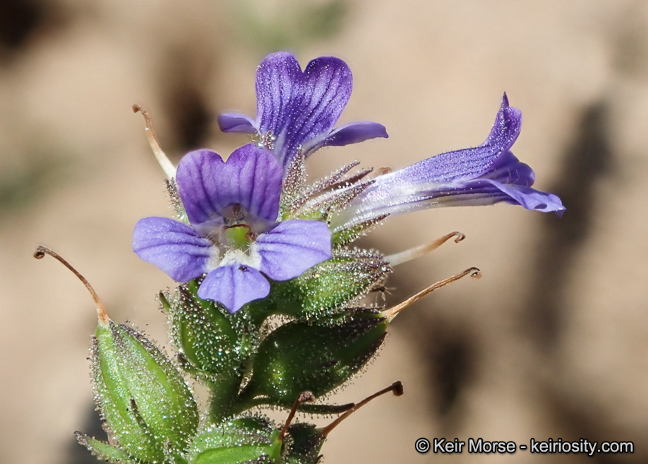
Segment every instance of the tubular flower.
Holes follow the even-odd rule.
[[[303,72],[294,56],[286,52],[277,52],[267,56],[258,67],[256,77],[257,115],[256,119],[237,113],[221,114],[218,119],[221,130],[228,132],[240,132],[256,134],[260,137],[259,144],[272,150],[282,166],[287,167],[299,151],[305,157],[324,146],[342,146],[378,137],[389,137],[383,125],[372,122],[355,122],[333,129],[350,97],[352,89],[352,75],[347,63],[336,57],[321,57],[310,61]]]
[[[133,249],[141,259],[154,264],[178,282],[184,282],[206,275],[198,291],[199,297],[220,302],[233,314],[250,301],[266,297],[271,289],[266,277],[278,281],[288,280],[298,276],[311,267],[331,257],[331,235],[325,223],[308,220],[291,220],[277,223],[282,183],[283,170],[270,151],[252,145],[246,145],[233,152],[225,163],[217,153],[206,150],[199,150],[188,153],[179,163],[176,179],[179,195],[187,214],[189,225],[168,218],[151,217],[140,220],[134,229]]]
[[[521,111],[510,106],[505,93],[494,124],[486,141],[477,147],[458,150],[431,157],[405,168],[377,177],[332,220],[333,230],[347,228],[391,215],[440,206],[486,205],[501,202],[520,205],[527,209],[545,212],[556,212],[560,217],[565,209],[560,199],[555,195],[531,189],[535,179],[534,171],[527,165],[519,161],[510,150],[521,130]]]

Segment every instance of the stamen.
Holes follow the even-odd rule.
[[[55,258],[76,275],[76,276],[86,287],[90,293],[95,303],[98,317],[101,324],[108,325],[109,319],[104,306],[93,288],[84,276],[78,272],[75,268],[57,253],[46,247],[42,246],[38,246],[34,254],[35,259],[42,259],[47,254]]]
[[[282,441],[287,431],[289,426],[293,419],[298,409],[303,403],[310,402],[314,401],[315,398],[312,392],[306,391],[301,393],[293,405],[291,410],[286,421],[278,438],[279,441]]]
[[[134,113],[140,112],[144,118],[145,122],[145,129],[149,144],[156,159],[165,174],[169,178],[174,178],[176,174],[176,169],[167,156],[162,150],[159,145],[157,138],[153,129],[152,122],[146,110],[135,103],[132,107]]]
[[[395,396],[399,396],[403,395],[403,387],[401,382],[397,381],[390,386],[368,397],[356,404],[350,409],[336,419],[330,424],[322,429],[322,435],[326,437],[331,431],[354,412],[374,399],[382,395],[391,391]]]
[[[450,239],[455,237],[454,243],[458,243],[466,238],[462,232],[454,231],[427,244],[414,247],[404,251],[386,256],[384,259],[393,267],[418,258],[436,249]]]
[[[433,284],[416,294],[399,304],[385,311],[386,315],[390,322],[403,310],[423,297],[437,289],[445,286],[464,277],[469,274],[475,279],[479,279],[482,275],[480,270],[476,267],[472,267],[467,269],[461,273],[437,282]]]

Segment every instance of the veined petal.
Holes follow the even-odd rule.
[[[535,178],[533,170],[527,165],[521,162],[509,151],[521,131],[521,113],[518,109],[510,107],[505,93],[492,130],[485,142],[477,147],[453,151],[432,157],[405,168],[380,176],[339,215],[332,222],[333,231],[337,231],[374,218],[438,206],[481,205],[503,202],[519,204],[526,208],[546,212],[555,212],[560,216],[565,209],[557,196],[532,189]]]
[[[238,204],[255,217],[271,221],[277,220],[283,171],[270,151],[248,144],[234,151],[225,163],[218,154],[207,150],[199,150],[188,153],[180,162],[176,177],[179,193],[191,223],[195,225],[207,222],[221,222],[227,207]]]
[[[508,197],[501,200],[513,204],[518,204],[529,210],[534,210],[544,212],[555,212],[560,218],[566,209],[563,205],[559,197],[553,194],[538,191],[529,187],[513,184],[503,184],[499,182],[488,179],[484,182],[489,182],[494,187],[498,189]]]
[[[158,217],[150,217],[141,220],[136,224],[133,239],[133,249],[140,258],[155,265],[176,281],[185,282],[195,278],[204,273],[208,261],[214,250],[210,241],[197,235],[190,226],[171,219]]]
[[[335,129],[328,135],[325,134],[311,141],[304,145],[303,149],[305,157],[322,147],[327,146],[342,146],[357,143],[377,137],[388,138],[388,135],[384,126],[378,123],[372,122],[354,122]]]
[[[431,157],[408,167],[385,175],[381,182],[387,183],[414,182],[420,183],[425,182],[445,183],[458,179],[474,179],[494,169],[498,164],[498,160],[508,152],[519,135],[521,128],[521,111],[509,106],[508,99],[505,94],[502,101],[501,107],[497,114],[492,130],[484,143],[477,147],[458,150],[445,153]]]
[[[203,299],[207,299],[216,301],[224,305],[231,313],[235,313],[243,306],[251,301],[266,297],[269,293],[270,289],[270,285],[266,278],[257,270],[251,267],[239,264],[232,264],[219,267],[208,273],[199,288],[198,292],[198,296]]]
[[[261,258],[260,270],[274,280],[281,281],[288,280],[298,276],[311,267],[321,262],[331,258],[331,234],[326,224],[318,221],[298,220],[291,220],[280,223],[270,231],[259,236],[253,245]]]
[[[237,113],[224,113],[218,116],[218,121],[221,131],[226,132],[239,132],[253,134],[257,134],[257,129],[255,120],[245,115]]]
[[[352,89],[352,74],[345,62],[335,57],[321,57],[311,61],[302,72],[296,59],[291,53],[279,52],[267,56],[258,67],[256,81],[257,103],[257,124],[261,134],[271,134],[274,138],[274,151],[283,166],[287,165],[299,148],[322,134],[328,135],[340,116],[350,97]]]

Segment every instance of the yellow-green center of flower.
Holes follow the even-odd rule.
[[[226,246],[230,249],[238,249],[243,251],[247,251],[251,243],[254,239],[253,235],[249,226],[245,224],[229,226],[225,226],[225,232]]]

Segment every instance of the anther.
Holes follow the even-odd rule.
[[[391,392],[396,396],[400,396],[403,395],[403,386],[401,382],[397,381],[388,387],[368,397],[356,404],[347,411],[321,430],[323,436],[326,436],[343,421],[357,410],[374,399],[386,393]]]
[[[439,238],[427,244],[411,248],[401,252],[386,256],[384,259],[393,267],[418,258],[436,249],[449,240],[454,237],[454,242],[458,243],[465,239],[465,235],[459,231],[454,231]]]
[[[83,275],[78,272],[74,267],[57,253],[46,247],[42,246],[38,246],[34,254],[35,259],[42,259],[45,255],[49,255],[55,258],[71,271],[86,287],[90,293],[96,305],[97,314],[100,322],[104,325],[108,325],[109,321],[105,308],[94,289]]]
[[[279,441],[282,441],[298,409],[303,403],[310,402],[314,401],[315,398],[312,392],[306,391],[301,393],[293,405],[291,410],[286,421],[278,438]]]
[[[481,278],[482,275],[480,270],[476,267],[472,267],[467,269],[461,273],[437,282],[424,289],[401,303],[385,311],[385,314],[389,321],[393,320],[400,312],[420,299],[435,290],[445,286],[464,277],[469,274],[472,278],[477,279]]]
[[[144,118],[145,122],[145,129],[148,141],[154,155],[157,161],[168,178],[174,178],[176,174],[176,169],[166,155],[161,149],[153,128],[151,119],[147,111],[139,105],[135,104],[132,107],[134,113],[140,112]]]

